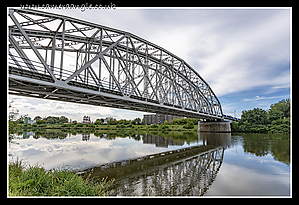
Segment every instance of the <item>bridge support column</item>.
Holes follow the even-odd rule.
[[[199,121],[198,124],[198,132],[223,132],[230,133],[231,131],[231,127],[230,122],[223,122],[225,121],[217,122],[213,122]]]

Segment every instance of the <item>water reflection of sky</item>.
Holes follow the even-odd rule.
[[[88,141],[82,141],[82,134],[72,135],[69,134],[69,136],[63,139],[52,139],[40,138],[36,139],[31,136],[25,139],[20,137],[14,140],[15,143],[9,143],[9,155],[12,157],[18,157],[25,160],[28,164],[40,164],[49,169],[54,167],[67,165],[73,168],[84,168],[110,162],[122,160],[130,158],[134,158],[150,154],[162,152],[169,150],[202,144],[199,142],[193,142],[189,144],[185,143],[182,145],[168,145],[168,147],[156,147],[155,144],[144,144],[142,138],[138,141],[128,137],[123,138],[117,137],[111,140],[94,136],[94,134],[90,134],[90,137]]]
[[[205,196],[218,195],[216,196],[229,195],[250,195],[254,196],[259,195],[290,195],[290,167],[283,163],[273,160],[273,156],[269,154],[265,156],[259,157],[252,154],[245,153],[241,144],[236,144],[233,148],[225,150],[223,163],[216,179]]]
[[[277,160],[270,154],[263,156],[256,156],[254,153],[244,152],[244,138],[237,136],[228,137],[220,136],[209,137],[204,134],[188,141],[163,138],[159,136],[150,136],[146,139],[143,135],[137,140],[130,137],[116,137],[112,139],[108,139],[104,136],[99,138],[93,134],[87,135],[80,134],[74,135],[69,134],[63,139],[53,138],[49,139],[42,137],[36,139],[32,136],[28,137],[18,136],[9,145],[9,154],[10,158],[14,158],[18,157],[28,163],[43,165],[46,169],[50,169],[54,167],[68,165],[72,168],[82,169],[106,163],[111,162],[140,157],[146,155],[163,152],[170,150],[179,149],[190,146],[203,145],[203,139],[205,139],[205,144],[215,142],[218,140],[223,141],[223,145],[227,145],[225,149],[223,161],[220,168],[217,172],[215,180],[209,186],[204,196],[243,195],[281,195],[285,196],[290,194],[290,166]]]

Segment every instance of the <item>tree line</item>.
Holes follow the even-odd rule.
[[[284,99],[276,103],[270,105],[270,109],[266,110],[259,108],[255,108],[252,110],[246,110],[242,111],[241,119],[237,122],[232,122],[232,132],[241,132],[264,133],[290,133],[290,99]]]
[[[236,122],[232,122],[232,132],[240,132],[263,133],[290,133],[290,99],[284,99],[274,104],[271,104],[269,110],[265,110],[260,108],[255,108],[251,110],[246,110],[242,111],[241,119]],[[165,121],[161,126],[167,129],[169,125],[184,125],[184,129],[193,129],[195,124],[196,126],[199,119],[183,118],[181,119],[175,119],[170,122]],[[117,120],[114,118],[108,120],[107,125],[118,125],[120,128],[125,127],[129,127],[133,125],[145,125],[145,119],[136,118],[133,120],[127,120],[125,119]],[[68,118],[64,116],[57,117],[49,116],[44,118],[37,116],[33,119],[36,120],[36,124],[62,124],[70,122]],[[17,120],[15,116],[18,112],[17,113],[9,114],[9,126],[10,130],[14,128],[18,124],[23,124],[25,116],[20,116]],[[104,117],[95,121],[94,125],[101,125],[104,121]],[[73,120],[73,124],[77,124],[77,122]],[[159,127],[154,124],[153,127]],[[10,105],[11,108],[11,102]]]

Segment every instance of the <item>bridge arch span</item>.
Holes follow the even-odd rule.
[[[9,93],[17,95],[88,104],[118,108],[198,118],[207,118],[222,119],[223,115],[220,102],[206,81],[188,64],[182,59],[161,47],[131,33],[69,17],[41,11],[21,9],[9,9],[9,16],[12,22],[9,26]]]

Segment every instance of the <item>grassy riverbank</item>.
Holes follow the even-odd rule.
[[[30,130],[37,129],[50,129],[73,130],[96,130],[94,131],[101,130],[129,130],[150,131],[192,131],[197,132],[198,124],[188,127],[185,125],[155,125],[157,124],[145,126],[147,125],[122,125],[124,124],[118,125],[105,125],[83,124],[55,124],[39,125],[33,124],[35,125],[25,125],[23,124],[19,126],[19,130],[30,129]]]
[[[38,165],[26,167],[23,165],[21,161],[17,160],[17,161],[9,164],[9,196],[108,196],[108,189],[111,185],[113,181],[106,181],[105,179],[96,181],[94,178],[88,178],[84,179],[73,171],[57,169],[53,169],[49,171]]]

